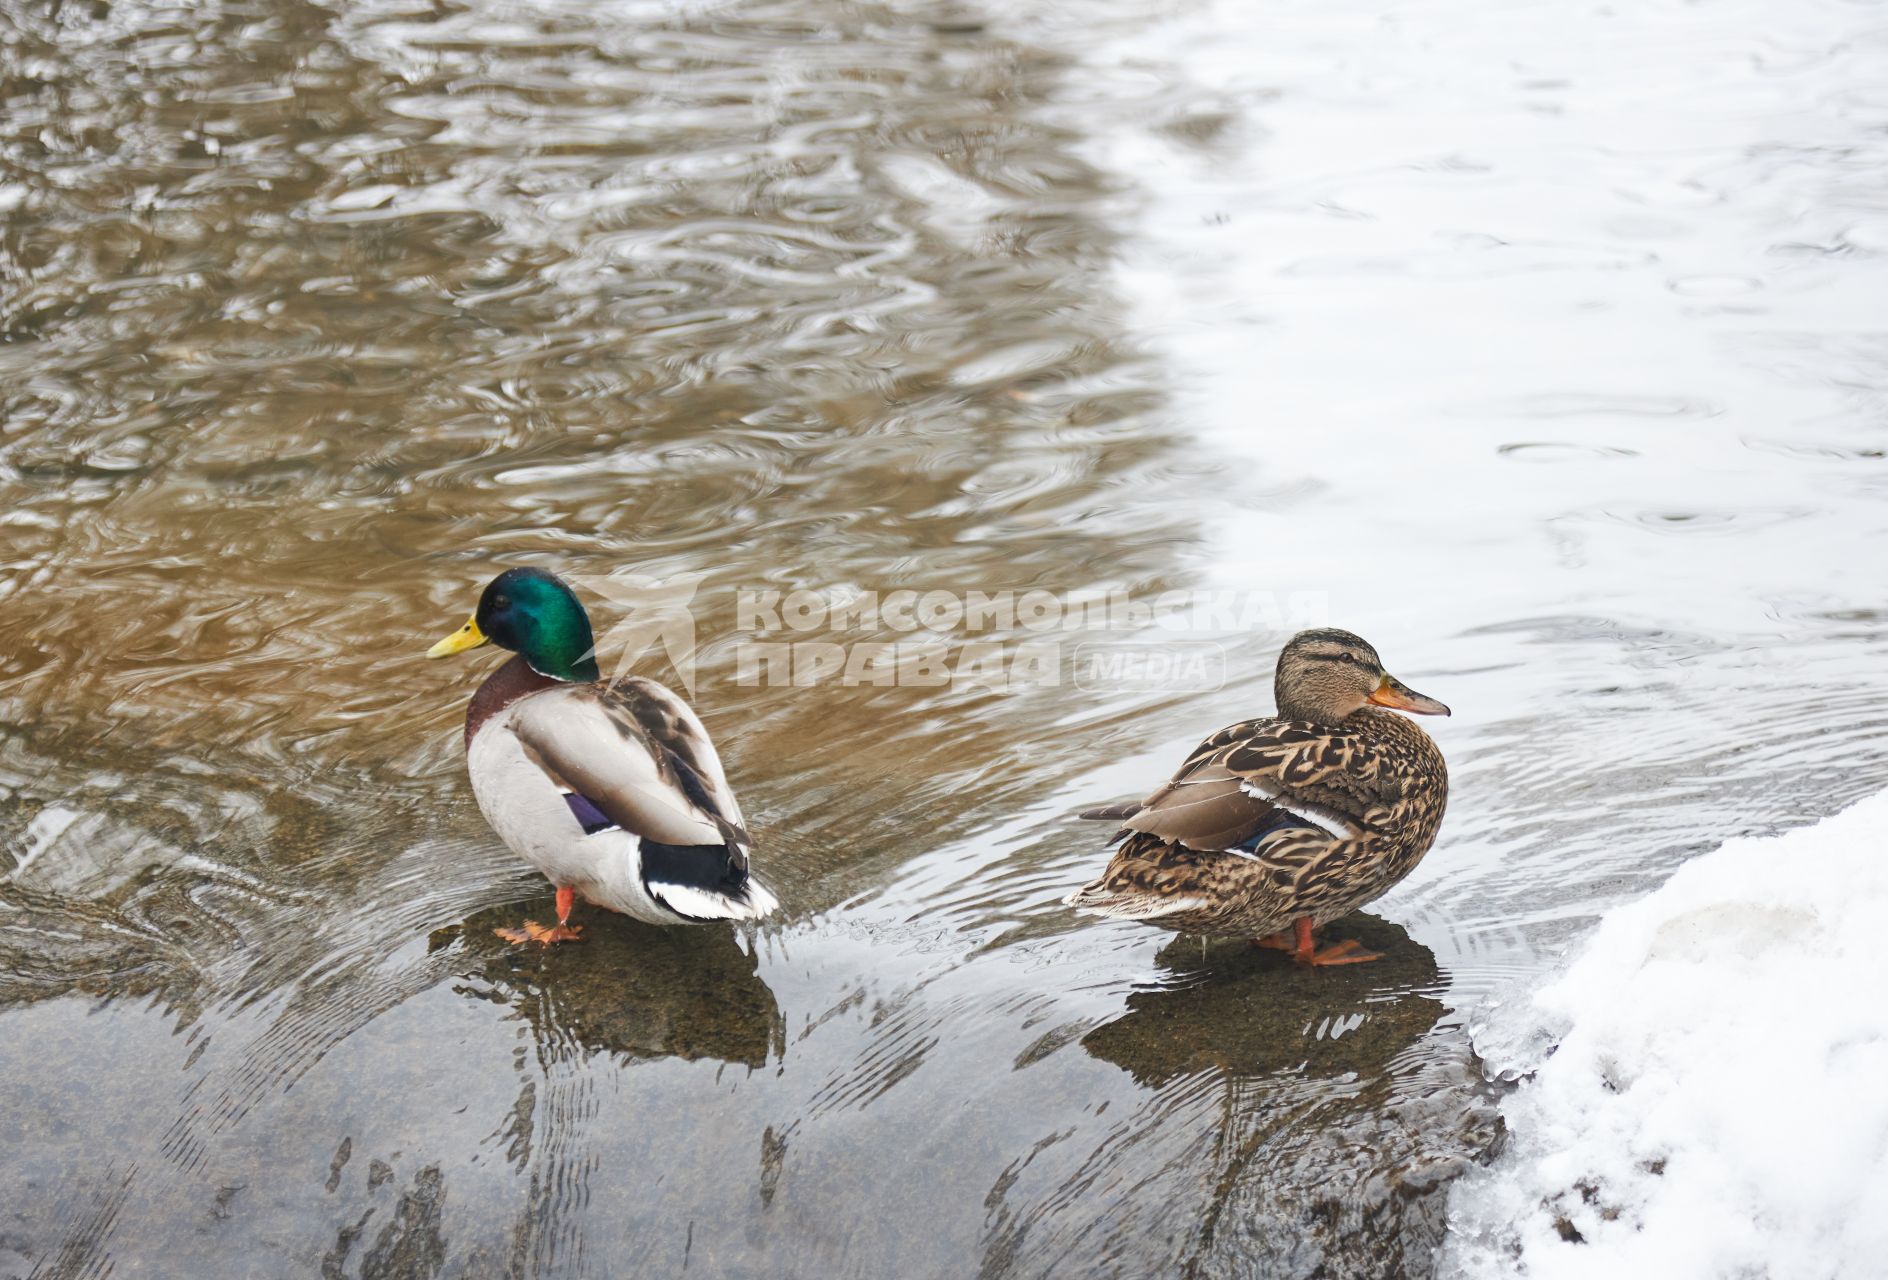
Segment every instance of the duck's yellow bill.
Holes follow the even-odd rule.
[[[1372,704],[1416,713],[1446,716],[1450,715],[1450,709],[1440,701],[1418,693],[1408,687],[1394,677],[1385,672],[1378,687],[1366,700]]]
[[[488,637],[482,633],[473,616],[461,628],[432,646],[426,653],[426,658],[440,658],[473,649],[488,643]]]

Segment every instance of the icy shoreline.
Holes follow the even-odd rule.
[[[1879,1275],[1888,1244],[1888,949],[1881,934],[1888,909],[1888,792],[1812,826],[1771,838],[1734,840],[1686,864],[1658,891],[1609,913],[1563,974],[1477,1036],[1491,1070],[1534,1073],[1503,1105],[1508,1144],[1492,1166],[1465,1177],[1453,1190],[1442,1274],[1465,1277],[1709,1276],[1828,1277]],[[1537,1051],[1495,1048],[1532,1041]]]

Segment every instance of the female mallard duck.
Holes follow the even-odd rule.
[[[1447,801],[1447,772],[1439,748],[1413,721],[1383,708],[1447,716],[1446,705],[1413,691],[1384,671],[1374,648],[1353,633],[1324,629],[1300,632],[1281,651],[1274,684],[1278,715],[1233,725],[1204,740],[1167,784],[1142,801],[1084,812],[1084,818],[1125,820],[1115,840],[1124,842],[1099,879],[1069,897],[1068,904],[1095,914],[1139,921],[1187,933],[1242,936],[1285,950],[1301,965],[1348,964],[1379,958],[1350,940],[1318,950],[1312,931],[1376,899],[1410,872],[1434,843]]]
[[[568,921],[576,897],[657,925],[755,919],[774,911],[777,900],[748,872],[750,838],[712,742],[691,707],[663,685],[636,676],[608,683],[599,679],[590,624],[581,604],[563,580],[543,570],[518,567],[489,582],[471,619],[427,653],[435,659],[493,642],[515,653],[478,688],[468,708],[464,736],[468,770],[478,805],[503,842],[551,880],[556,889],[558,926],[496,931],[510,941],[551,944],[581,935]]]

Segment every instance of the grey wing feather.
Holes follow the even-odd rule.
[[[635,729],[661,748],[685,792],[710,817],[732,843],[751,844],[740,807],[726,779],[722,764],[704,725],[686,701],[665,686],[641,677],[630,677],[602,689],[603,700],[629,718]]]
[[[584,685],[552,690],[520,702],[512,720],[519,740],[553,779],[591,801],[603,814],[625,830],[665,844],[749,846],[751,841],[713,745],[697,717],[683,700],[654,681],[634,678],[611,685]]]

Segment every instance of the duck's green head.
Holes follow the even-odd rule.
[[[460,629],[431,647],[428,658],[449,656],[492,642],[519,654],[537,673],[564,681],[587,682],[600,678],[593,654],[594,642],[587,614],[571,589],[557,575],[538,568],[511,568],[487,584],[476,611]]]

